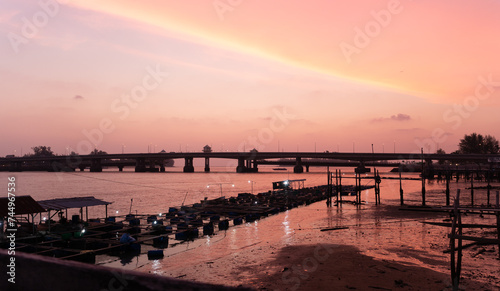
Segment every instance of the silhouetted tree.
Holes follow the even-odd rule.
[[[465,135],[463,139],[460,140],[459,147],[459,152],[463,154],[497,154],[499,151],[499,144],[498,140],[494,137],[490,135],[482,136],[481,134],[473,133],[469,135]]]
[[[95,149],[89,154],[92,155],[106,155],[107,153],[107,152],[100,150]]]
[[[447,153],[441,148],[439,148],[436,152],[436,154],[443,154],[443,155]],[[443,159],[441,159],[439,160],[438,161],[439,164],[444,164],[445,162],[445,160]]]
[[[43,146],[34,146],[36,147],[32,147],[32,149],[34,153],[32,156],[53,156],[55,155],[53,151],[52,152],[51,147]],[[29,154],[27,155],[31,155],[31,154]]]

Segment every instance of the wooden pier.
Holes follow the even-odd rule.
[[[51,231],[39,231],[37,236],[18,237],[16,242],[18,251],[63,259],[80,261],[90,263],[95,263],[96,255],[103,254],[119,256],[125,254],[141,254],[141,248],[158,255],[163,255],[162,249],[168,247],[169,241],[176,240],[179,244],[183,241],[196,239],[202,235],[212,235],[219,231],[226,231],[229,227],[247,223],[297,207],[310,204],[328,198],[328,185],[315,187],[298,189],[286,188],[278,191],[262,193],[255,195],[248,193],[241,193],[236,197],[214,199],[201,201],[192,205],[168,208],[165,214],[157,215],[136,215],[130,214],[125,216],[73,221],[67,221],[62,228],[56,224],[51,226]],[[120,239],[124,233],[129,233],[136,241],[129,243],[121,243]],[[346,190],[354,190],[353,186],[345,186]],[[8,247],[4,242],[2,248]]]

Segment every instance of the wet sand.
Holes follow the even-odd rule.
[[[448,233],[450,228],[424,224],[423,221],[441,222],[448,218],[447,214],[400,211],[398,207],[366,205],[358,207],[346,204],[340,209],[326,207],[323,201],[314,204],[285,212],[251,223],[235,227],[211,237],[207,236],[193,242],[180,244],[168,250],[164,259],[137,263],[135,269],[139,271],[188,280],[236,286],[246,286],[266,290],[451,290],[449,255],[442,252],[449,247]],[[477,246],[464,250],[461,285],[464,290],[500,290],[500,264],[497,247],[492,246]],[[490,218],[472,218],[474,223],[488,223]],[[326,228],[337,230],[321,231]]]

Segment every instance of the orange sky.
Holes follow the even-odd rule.
[[[0,155],[17,154],[39,144],[50,145],[59,153],[71,150],[83,153],[91,146],[110,152],[147,152],[148,148],[199,151],[204,144],[211,144],[217,150],[257,149],[294,151],[333,150],[370,152],[372,143],[376,151],[392,151],[395,143],[398,151],[414,151],[424,146],[430,152],[442,146],[447,152],[455,150],[459,139],[472,131],[500,136],[500,130],[495,126],[500,94],[500,41],[498,37],[500,2],[491,0],[397,1],[271,1],[164,1],[45,1],[45,8],[36,1],[9,0],[0,14],[1,52],[4,57],[0,64],[4,97],[0,111],[3,126],[0,131],[4,138],[0,148]],[[99,126],[109,122],[109,129]]]

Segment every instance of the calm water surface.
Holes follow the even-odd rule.
[[[368,204],[359,209],[349,204],[339,210],[335,207],[327,209],[323,201],[288,211],[254,222],[232,227],[227,231],[186,243],[171,240],[169,248],[164,250],[165,259],[148,261],[146,245],[139,257],[127,257],[97,256],[98,264],[176,277],[183,276],[187,279],[219,283],[235,266],[230,263],[237,254],[248,261],[265,260],[274,249],[284,245],[305,244],[315,241],[354,245],[370,256],[387,260],[399,260],[428,267],[430,258],[446,259],[442,252],[447,246],[445,230],[421,224],[410,217],[387,217],[382,208],[374,207],[374,190],[363,191],[362,198]],[[147,214],[166,213],[169,207],[195,203],[206,198],[216,198],[222,196],[231,197],[243,192],[252,192],[266,192],[272,189],[272,182],[290,179],[306,179],[305,187],[327,184],[326,168],[312,168],[310,173],[294,174],[292,167],[285,171],[274,171],[270,168],[260,167],[260,173],[239,174],[225,168],[212,167],[212,173],[204,173],[202,168],[196,168],[196,173],[182,173],[182,167],[168,168],[166,173],[135,173],[131,167],[122,172],[109,169],[101,173],[79,172],[66,173],[26,172],[16,173],[0,172],[0,180],[7,184],[7,177],[16,176],[16,195],[30,195],[36,200],[85,196],[92,196],[112,203],[108,208],[108,215],[126,215],[132,208],[132,213]],[[383,205],[399,205],[399,180],[384,180],[381,184],[381,197]],[[429,180],[426,185],[427,205],[443,205],[445,201],[445,183]],[[406,204],[420,205],[422,184],[420,180],[405,180],[402,182]],[[455,195],[457,189],[462,189],[461,201],[465,204],[470,203],[470,182],[451,182],[451,200]],[[220,262],[227,270],[221,268],[220,277],[214,276],[213,271],[201,267],[190,275],[193,265],[206,266],[206,260]],[[344,168],[343,185],[354,185],[352,168]],[[89,218],[105,217],[104,207],[90,207]],[[318,232],[322,227],[348,226],[354,228],[341,232]],[[476,204],[486,203],[486,190],[475,190]],[[408,247],[424,254],[417,256],[408,256]],[[446,265],[432,263],[433,268],[446,272]],[[382,169],[384,177],[398,177],[387,169]],[[240,282],[252,282],[257,279],[252,275]],[[373,185],[373,178],[361,182],[367,185]],[[497,270],[499,265],[492,261],[490,269]],[[408,178],[418,178],[418,174],[403,174]],[[79,210],[72,210],[67,215],[77,214]],[[484,186],[484,183],[475,182],[475,186]],[[205,279],[200,278],[205,270],[207,274]],[[189,261],[184,255],[189,251]],[[353,196],[345,199],[355,200]],[[263,254],[256,254],[260,249]]]
[[[112,203],[107,210],[109,215],[122,215],[128,213],[132,208],[132,213],[149,214],[166,212],[170,206],[179,206],[183,204],[190,204],[198,202],[206,197],[211,198],[236,196],[239,192],[256,193],[272,190],[272,182],[290,179],[306,179],[304,186],[308,187],[327,184],[327,175],[324,168],[311,168],[311,173],[294,174],[292,167],[285,171],[273,171],[272,168],[260,167],[260,173],[251,173],[239,174],[222,167],[212,167],[212,173],[204,173],[202,168],[197,168],[195,173],[182,173],[182,167],[167,168],[167,173],[135,173],[131,167],[121,172],[109,169],[101,173],[80,172],[62,173],[36,172],[18,172],[14,173],[0,172],[1,181],[7,184],[7,177],[15,176],[17,181],[17,195],[30,195],[36,200],[88,196],[92,196]],[[388,203],[399,204],[399,180],[382,180],[381,187],[381,199]],[[403,187],[405,198],[405,202],[411,204],[420,204],[422,186],[420,181],[403,180]],[[444,184],[436,181],[428,181],[426,185],[426,199],[428,204],[444,204]],[[463,190],[462,201],[469,204],[470,190],[465,189],[471,185],[462,180],[458,183],[451,182],[451,197],[455,195],[457,187]],[[343,185],[354,184],[352,168],[344,168]],[[89,211],[89,217],[105,217],[104,207],[91,207]],[[475,190],[475,198],[478,204],[486,202],[486,192],[482,190]],[[363,199],[369,204],[374,203],[374,193],[371,189],[363,192]],[[389,173],[389,169],[383,169],[382,176],[397,177],[397,174]],[[373,179],[363,180],[363,184],[373,185]],[[405,174],[404,177],[418,178],[418,174]],[[476,181],[475,186],[482,185]]]

